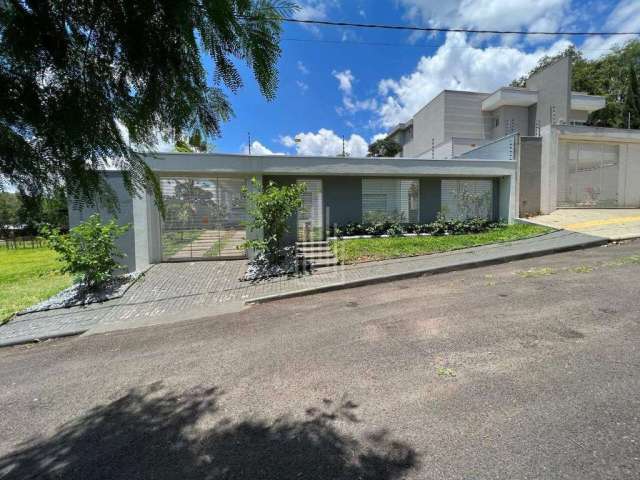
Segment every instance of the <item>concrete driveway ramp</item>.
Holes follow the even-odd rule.
[[[614,240],[621,240],[640,237],[640,209],[558,209],[552,213],[527,219],[528,222],[560,229],[577,232]]]

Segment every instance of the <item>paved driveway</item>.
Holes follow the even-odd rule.
[[[353,289],[255,306],[241,312],[207,319],[49,342],[0,350],[0,405],[0,478],[15,479],[283,479],[629,479],[640,479],[640,295],[640,253],[638,243],[629,243],[447,274]]]
[[[550,214],[534,217],[527,220],[542,225],[597,236],[611,240],[620,240],[640,237],[640,209],[559,209]]]

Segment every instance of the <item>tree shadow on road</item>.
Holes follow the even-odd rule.
[[[341,479],[396,479],[417,466],[417,456],[414,450],[402,442],[392,440],[386,431],[371,432],[362,441],[342,433],[336,427],[336,422],[359,422],[355,412],[357,406],[346,399],[337,403],[325,399],[321,406],[308,408],[305,419],[298,420],[288,417],[280,417],[272,421],[249,419],[238,421],[217,418],[219,390],[199,388],[179,393],[165,391],[159,383],[145,388],[132,390],[124,396],[108,404],[94,408],[82,417],[64,425],[51,437],[31,440],[0,460],[0,478],[15,479],[149,479]],[[212,428],[203,428],[198,423],[207,420],[214,423]]]

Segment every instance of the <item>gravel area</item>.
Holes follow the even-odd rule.
[[[88,305],[94,303],[98,303],[122,297],[124,294],[143,273],[139,272],[135,272],[114,278],[98,290],[92,291],[88,291],[83,284],[76,284],[62,291],[46,300],[19,312],[15,315],[19,316],[31,313]]]

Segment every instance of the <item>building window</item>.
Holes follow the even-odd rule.
[[[362,201],[363,223],[395,222],[402,223],[417,223],[419,219],[419,181],[414,179],[366,178],[362,180]]]

